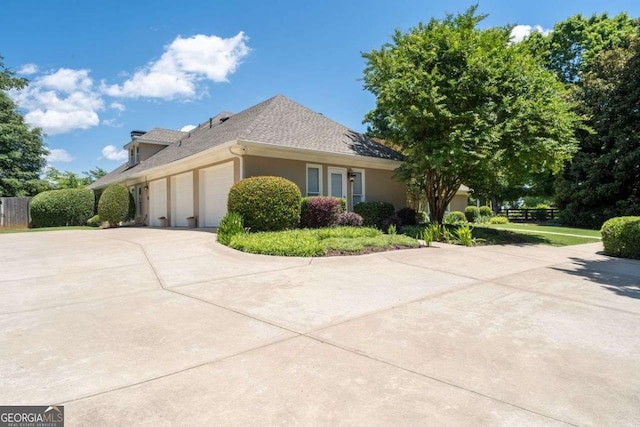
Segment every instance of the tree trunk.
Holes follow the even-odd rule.
[[[449,204],[455,195],[460,185],[460,183],[453,180],[445,180],[443,176],[434,170],[430,170],[427,174],[425,191],[429,207],[429,213],[431,222],[434,223],[442,224],[445,213]]]

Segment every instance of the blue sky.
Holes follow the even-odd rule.
[[[48,135],[44,140],[52,152],[49,165],[79,173],[98,166],[110,171],[121,163],[126,156],[120,151],[133,129],[149,130],[155,127],[179,129],[202,122],[221,111],[237,112],[280,93],[357,131],[363,131],[362,118],[374,105],[374,98],[362,89],[361,79],[364,62],[360,54],[385,44],[396,27],[405,30],[431,18],[464,11],[476,1],[451,0],[446,2],[399,0],[393,2],[376,0],[360,1],[193,1],[78,1],[4,0],[0,17],[0,52],[6,65],[31,80],[28,90],[14,95],[29,123],[44,128]],[[583,1],[535,1],[494,0],[480,2],[478,11],[489,15],[482,26],[523,25],[548,29],[555,23],[577,13],[587,14],[606,12],[612,15],[626,10],[633,17],[640,17],[640,4],[637,0]]]

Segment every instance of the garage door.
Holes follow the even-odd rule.
[[[193,186],[193,172],[189,172],[171,177],[171,225],[187,227],[187,218],[194,215]]]
[[[157,219],[162,216],[167,217],[167,182],[165,178],[160,180],[149,182],[149,224],[152,226],[160,226],[160,221]]]
[[[228,162],[223,164],[205,169],[200,171],[199,184],[200,196],[199,200],[200,226],[205,227],[217,227],[222,217],[226,214],[227,208],[227,197],[230,189],[234,182],[234,173],[233,162]]]

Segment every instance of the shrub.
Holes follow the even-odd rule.
[[[493,211],[490,207],[486,206],[481,206],[479,209],[479,215],[482,216],[494,217],[494,213]]]
[[[300,226],[303,228],[320,228],[333,226],[337,224],[338,216],[344,211],[343,204],[343,198],[317,196],[315,197],[306,197],[302,199],[301,208]]]
[[[444,216],[443,221],[444,224],[455,224],[463,222],[466,222],[466,217],[464,213],[460,211],[451,211]]]
[[[66,189],[46,191],[38,194],[31,200],[30,209],[33,227],[49,227],[64,226],[85,225],[87,220],[94,214],[94,197],[92,191],[84,188],[75,188],[71,189]]]
[[[492,224],[506,224],[510,222],[506,216],[493,216],[495,217],[491,217],[489,223]]]
[[[603,224],[601,229],[602,239],[605,254],[612,256],[636,259],[640,259],[640,216],[626,216],[613,218],[608,220]]]
[[[88,220],[87,221],[87,225],[89,226],[98,227],[101,225],[101,221],[99,215],[95,215]]]
[[[381,229],[383,220],[394,214],[395,210],[393,204],[387,202],[377,201],[364,201],[366,202],[361,202],[355,205],[353,210],[363,218],[363,224],[366,226],[374,226]]]
[[[396,214],[400,219],[403,225],[417,225],[418,223],[417,212],[413,208],[406,207],[396,212]]]
[[[245,232],[242,216],[234,212],[228,212],[221,220],[219,226],[217,230],[217,240],[222,244],[227,246],[230,244],[232,237]]]
[[[478,224],[489,224],[492,217],[490,216],[478,215],[480,216],[477,216],[473,222],[473,223]]]
[[[382,221],[381,227],[382,231],[386,233],[390,233],[390,230],[392,226],[395,230],[397,230],[401,228],[403,224],[401,219],[394,213],[394,214],[386,218]]]
[[[428,214],[424,211],[418,211],[417,214],[417,222],[421,224],[429,222],[429,218]]]
[[[474,222],[477,217],[480,216],[480,212],[478,207],[474,206],[467,206],[464,212],[466,220],[470,222]]]
[[[116,226],[122,221],[126,220],[129,212],[130,200],[130,193],[124,185],[120,184],[115,184],[106,188],[100,197],[98,204],[98,214],[101,220],[109,223],[110,226]]]
[[[336,223],[337,226],[362,226],[363,222],[363,218],[358,214],[354,212],[343,212],[338,215]]]
[[[299,189],[296,184],[282,177],[264,176],[259,176],[241,180],[234,184],[229,193],[227,207],[229,212],[235,212],[241,215],[245,226],[252,231],[276,231],[294,228],[300,223],[301,201],[302,197]]]

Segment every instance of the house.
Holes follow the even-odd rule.
[[[227,197],[230,188],[236,181],[253,176],[272,175],[284,177],[297,184],[304,196],[324,195],[346,198],[349,211],[357,203],[367,200],[389,201],[398,209],[406,205],[406,185],[393,179],[393,172],[401,163],[402,158],[400,154],[313,111],[281,95],[276,96],[236,114],[224,112],[212,117],[189,132],[184,132],[157,128],[147,132],[131,131],[131,141],[123,147],[128,150],[130,160],[89,186],[98,193],[111,184],[122,183],[130,189],[136,202],[136,222],[154,226],[161,226],[161,217],[167,218],[170,226],[187,226],[187,218],[196,216],[199,227],[216,227],[226,213]],[[452,204],[452,209],[462,209],[466,206],[467,192],[461,189]]]

